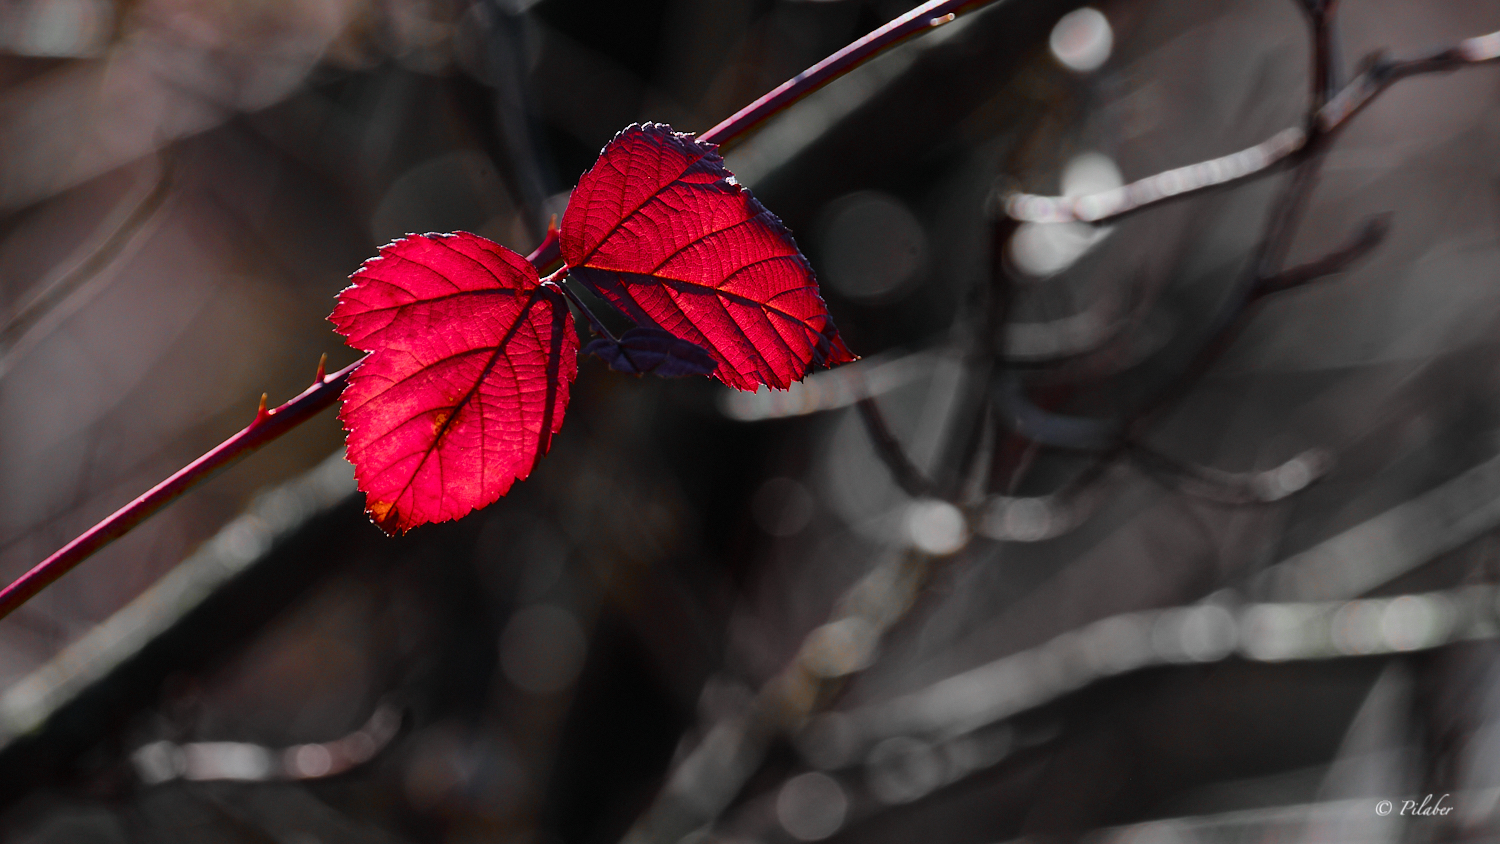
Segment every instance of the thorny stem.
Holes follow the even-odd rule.
[[[72,541],[0,592],[1,619],[82,561],[229,464],[293,428],[334,402],[360,360],[331,376],[323,376],[320,363],[319,380],[293,400],[271,411],[262,410],[250,425]],[[703,135],[705,141],[723,143],[738,137],[781,110],[904,39],[953,20],[958,13],[984,5],[994,0],[932,0],[860,39],[780,86]],[[561,258],[556,224],[550,226],[544,241],[527,258],[540,271]],[[586,305],[561,281],[566,268],[547,278],[568,296],[603,337],[614,338]],[[139,225],[130,221],[107,244],[128,238]],[[97,272],[92,260],[82,272]],[[155,205],[148,200],[141,207],[153,211]]]
[[[319,364],[314,383],[295,398],[274,409],[266,410],[264,395],[255,419],[246,427],[79,536],[0,591],[0,620],[94,553],[125,534],[141,522],[239,459],[295,428],[335,402],[352,374],[365,359],[361,359],[330,375],[325,372],[326,354]],[[552,228],[543,243],[526,258],[539,269],[556,261],[558,256],[556,231]],[[565,269],[548,276],[544,283],[560,278]]]
[[[882,52],[913,36],[950,22],[959,14],[987,5],[995,0],[930,0],[841,49],[779,86],[701,135],[700,139],[706,142],[727,145],[740,136],[791,105]]]
[[[265,409],[264,400],[254,420],[246,427],[67,544],[0,592],[0,618],[4,617],[94,553],[126,533],[142,521],[237,460],[294,428],[335,402],[360,360],[331,375],[323,374],[299,396],[272,410]]]

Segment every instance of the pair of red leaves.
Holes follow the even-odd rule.
[[[371,353],[345,388],[340,418],[348,434],[347,451],[372,519],[389,534],[461,516],[498,499],[529,472],[561,426],[577,367],[578,336],[562,290],[517,253],[471,233],[411,235],[388,245],[356,272],[330,317],[351,345]],[[558,242],[568,273],[637,323],[617,340],[597,340],[588,347],[619,370],[674,375],[710,372],[730,387],[752,391],[761,383],[782,390],[817,366],[853,361],[830,319],[810,266],[781,222],[733,179],[714,147],[659,124],[629,127],[614,138],[573,190]]]

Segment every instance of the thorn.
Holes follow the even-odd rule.
[[[548,226],[548,234],[556,234],[558,231],[558,219],[557,214],[553,213],[551,216]]]
[[[270,413],[267,408],[268,393],[263,393],[260,400],[254,423],[251,424],[257,424],[269,417]]]
[[[326,378],[326,372],[327,354],[325,351],[321,356],[315,375],[315,384],[321,384],[325,382]]]

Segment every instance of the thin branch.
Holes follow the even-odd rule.
[[[143,783],[154,785],[176,779],[195,781],[234,781],[249,782],[315,780],[338,776],[371,762],[384,751],[400,731],[403,718],[401,711],[389,703],[381,703],[358,730],[331,741],[300,744],[282,748],[244,742],[193,742],[181,744],[163,740],[145,745],[130,753],[130,761]],[[251,766],[235,763],[247,757],[265,760],[265,765]]]
[[[1320,149],[1310,158],[1301,161],[1268,211],[1265,233],[1257,245],[1242,279],[1236,282],[1223,309],[1214,317],[1205,335],[1206,339],[1180,370],[1137,411],[1134,417],[1124,428],[1126,442],[1143,440],[1144,429],[1163,412],[1185,396],[1239,336],[1255,311],[1256,292],[1263,279],[1276,277],[1317,180],[1323,154]]]
[[[1271,602],[1236,606],[1207,601],[1189,605],[1117,614],[1060,634],[1041,645],[1000,658],[896,698],[838,713],[837,747],[817,747],[819,736],[813,729],[798,742],[825,766],[837,769],[867,761],[869,748],[897,735],[949,741],[995,725],[1018,714],[1041,707],[1103,679],[1156,666],[1211,663],[1236,658],[1269,663],[1357,658],[1438,648],[1471,639],[1496,638],[1496,585],[1481,584],[1440,591],[1384,597],[1308,602]],[[1418,605],[1446,620],[1414,633],[1391,633],[1381,620],[1394,604],[1400,610]]]
[[[846,679],[872,663],[882,636],[911,609],[937,558],[913,549],[896,555],[878,565],[839,599],[828,622],[808,633],[792,662],[763,686],[745,709],[716,723],[693,750],[675,765],[668,781],[648,811],[640,817],[623,839],[626,844],[675,844],[689,834],[712,824],[758,769],[775,735],[799,732],[810,717]]]
[[[1019,221],[1043,223],[1072,222],[1104,223],[1172,199],[1181,198],[1268,175],[1280,164],[1309,148],[1312,139],[1327,137],[1343,127],[1387,88],[1399,80],[1422,74],[1452,71],[1465,66],[1489,63],[1500,58],[1500,31],[1464,40],[1456,46],[1413,59],[1397,61],[1377,61],[1315,111],[1311,122],[1313,134],[1300,127],[1287,128],[1261,143],[1232,154],[1160,173],[1111,191],[1074,197],[1064,197],[1014,193],[1002,200],[1006,214]]]
[[[0,324],[0,378],[8,370],[11,360],[28,341],[35,339],[34,329],[48,320],[49,315],[55,321],[60,308],[73,297],[72,307],[77,308],[76,294],[88,287],[90,282],[97,277],[131,247],[139,244],[141,235],[165,206],[174,186],[174,159],[168,154],[162,157],[160,174],[151,188],[124,216],[109,234],[70,270],[46,283]]]
[[[1091,482],[1080,487],[1073,485],[1062,491],[1048,495],[1027,497],[1002,495],[991,495],[975,509],[972,519],[976,533],[994,540],[1025,543],[1039,542],[1055,538],[1070,532],[1092,516],[1104,498],[1100,484]]]
[[[1496,584],[1479,584],[1441,591],[1315,603],[1259,603],[1241,607],[1208,602],[1111,616],[1059,635],[1042,644],[944,679],[903,696],[817,719],[797,737],[797,748],[810,765],[837,774],[840,781],[858,795],[861,784],[876,794],[850,801],[855,810],[845,825],[865,824],[879,814],[986,771],[1057,733],[1048,731],[1030,737],[1012,718],[1049,706],[1109,678],[1150,668],[1218,663],[1234,659],[1271,664],[1389,657],[1497,637]],[[1391,613],[1428,613],[1442,620],[1414,633],[1392,633],[1384,619]],[[878,792],[874,786],[915,761],[930,774],[923,778],[899,777],[899,798]],[[892,739],[904,739],[901,753],[882,753],[874,749]],[[733,828],[743,832],[747,825],[741,817]]]
[[[1306,147],[1308,134],[1300,127],[1291,127],[1275,134],[1262,143],[1225,156],[1163,172],[1106,192],[1073,197],[1044,196],[1022,193],[1011,194],[1002,201],[1007,215],[1018,221],[1040,223],[1080,222],[1097,223],[1113,220],[1165,201],[1231,185],[1268,174],[1274,166]]]
[[[1372,216],[1348,243],[1323,257],[1282,271],[1261,280],[1253,294],[1258,297],[1296,288],[1326,276],[1343,272],[1379,245],[1389,233],[1392,215],[1388,213]]]
[[[331,375],[323,375],[296,398],[272,410],[265,409],[264,400],[254,420],[246,427],[67,544],[12,583],[0,591],[0,619],[5,616],[94,553],[129,531],[142,521],[234,462],[287,432],[330,405],[337,399],[351,374],[362,363],[362,359]]]
[[[878,396],[929,376],[940,352],[922,351],[898,356],[889,353],[865,358],[833,369],[809,374],[800,381],[792,383],[786,391],[767,390],[754,392],[727,391],[720,394],[720,409],[729,418],[745,422],[805,415],[853,406],[864,396]]]
[[[1230,472],[1177,460],[1139,443],[1130,443],[1127,454],[1154,477],[1181,492],[1216,503],[1231,505],[1261,504],[1276,502],[1304,489],[1326,475],[1332,465],[1331,456],[1319,449],[1307,450],[1271,469],[1254,472]]]
[[[874,398],[867,392],[855,403],[878,456],[886,466],[896,484],[911,498],[929,497],[933,494],[934,484],[911,460],[894,434]]]
[[[1313,109],[1319,108],[1335,95],[1340,86],[1338,65],[1339,53],[1336,40],[1335,19],[1337,0],[1298,0],[1298,4],[1308,14],[1312,30],[1313,53],[1312,70],[1310,77]]]
[[[951,22],[956,16],[989,4],[995,0],[931,0],[875,30],[824,59],[776,88],[701,135],[703,141],[726,145],[791,105],[882,52],[916,35]]]
[[[1013,372],[1002,372],[995,377],[991,397],[996,412],[1013,432],[1033,442],[1047,446],[1078,451],[1099,452],[1108,451],[1120,443],[1123,427],[1114,420],[1079,417],[1055,413],[1037,406],[1026,396],[1020,381]]]
[[[128,532],[144,520],[239,459],[293,429],[336,401],[352,373],[364,362],[363,358],[330,375],[325,370],[326,355],[319,363],[314,383],[292,400],[274,409],[267,410],[264,395],[255,419],[246,427],[79,536],[0,591],[0,619],[4,617],[93,554]],[[535,266],[545,266],[556,258],[556,234],[549,231],[549,236],[527,259]]]

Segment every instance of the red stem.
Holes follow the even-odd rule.
[[[142,521],[230,464],[299,425],[334,402],[360,360],[331,375],[323,376],[297,397],[272,410],[261,409],[249,425],[67,544],[0,592],[0,619],[5,616],[94,553],[126,533]]]
[[[331,375],[325,375],[321,362],[314,383],[294,399],[268,412],[262,405],[254,420],[246,427],[67,544],[0,591],[0,620],[94,553],[125,534],[141,522],[235,461],[293,429],[336,401],[354,370],[363,362],[363,358]],[[556,228],[550,226],[548,235],[527,260],[539,268],[556,261],[559,255]]]
[[[320,370],[318,380],[300,395],[274,410],[261,409],[254,422],[63,547],[0,592],[0,619],[6,616],[52,582],[162,508],[241,457],[284,434],[334,402],[361,360],[328,377]],[[723,144],[747,132],[765,120],[881,52],[914,35],[952,21],[959,13],[988,4],[995,0],[931,0],[843,48],[754,102],[702,135],[702,140]],[[559,259],[558,235],[554,223],[544,241],[528,258],[540,270]]]
[[[987,4],[995,0],[932,0],[891,21],[838,51],[794,77],[701,135],[700,140],[724,145],[838,77],[848,72],[877,54],[915,35],[949,22],[959,14]]]

